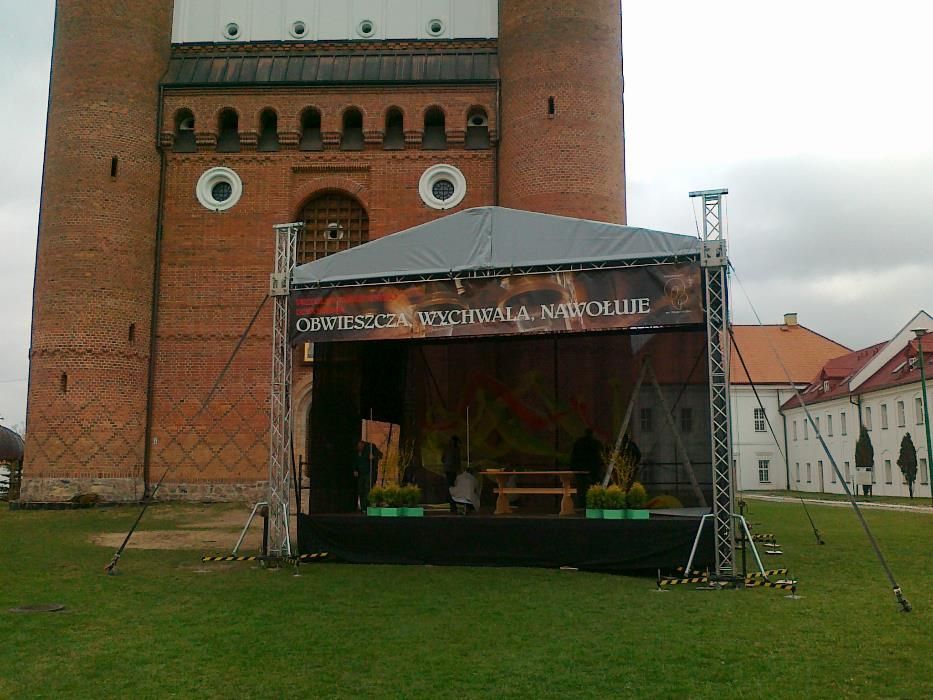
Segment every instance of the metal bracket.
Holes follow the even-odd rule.
[[[703,242],[701,254],[701,265],[703,268],[724,267],[728,264],[727,249],[727,243],[723,240],[709,240]]]
[[[272,273],[270,276],[270,291],[269,293],[271,297],[277,297],[288,296],[290,293],[290,274],[286,273]]]

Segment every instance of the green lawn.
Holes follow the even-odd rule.
[[[840,508],[811,507],[828,546],[816,546],[800,505],[751,502],[750,520],[760,523],[758,530],[777,533],[786,555],[766,560],[770,566],[789,566],[800,583],[801,601],[786,600],[784,592],[764,590],[699,592],[686,587],[659,595],[651,580],[542,570],[364,567],[329,564],[304,567],[302,577],[240,565],[201,573],[196,553],[129,550],[117,578],[102,574],[113,551],[89,544],[90,533],[126,529],[137,511],[130,509],[45,513],[0,513],[0,697],[263,698],[305,697],[482,698],[606,697],[633,694],[640,698],[805,697],[929,697],[933,672],[933,515],[868,511],[867,516],[916,610],[902,615],[852,513]],[[63,602],[69,611],[53,615],[18,615],[6,612],[12,605]],[[164,530],[176,509],[162,507],[146,523]]]
[[[775,496],[797,498],[802,498],[806,500],[822,500],[845,501],[849,500],[846,494],[778,490],[774,491],[750,491],[744,492],[750,495]],[[877,503],[926,507],[931,506],[931,499],[927,496],[911,498],[907,497],[885,496],[864,496],[860,494],[855,494],[857,503]]]

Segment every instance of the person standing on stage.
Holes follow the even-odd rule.
[[[461,467],[460,439],[454,434],[450,439],[443,452],[442,461],[448,489],[448,495],[450,490],[454,486]],[[448,497],[451,512],[456,512],[456,507],[452,498]]]
[[[603,445],[594,437],[592,428],[587,428],[582,436],[576,440],[572,448],[570,460],[571,468],[575,471],[580,471],[586,473],[578,475],[576,480],[577,486],[576,502],[578,507],[585,505],[586,493],[591,484],[601,484],[604,476],[604,467],[602,455]]]
[[[373,485],[378,471],[378,462],[382,455],[373,444],[360,440],[358,444],[354,465],[354,476],[357,480],[358,496],[360,509],[363,513],[367,513],[369,492]]]

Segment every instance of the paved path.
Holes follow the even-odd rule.
[[[911,512],[933,514],[933,507],[926,505],[905,505],[877,502],[869,502],[857,500],[859,507],[866,509],[886,510],[904,512]],[[792,502],[797,503],[800,499],[795,497],[785,496],[774,496],[754,494],[745,494],[740,497],[749,500],[753,500],[788,503]],[[851,507],[850,501],[805,498],[806,504],[812,504],[839,507]]]

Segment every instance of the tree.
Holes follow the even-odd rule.
[[[856,467],[868,470],[872,472],[874,468],[874,450],[869,433],[865,425],[861,426],[859,438],[856,444],[855,457]],[[863,485],[863,493],[868,496],[871,492],[871,485]]]
[[[916,449],[910,433],[906,433],[901,441],[900,452],[897,463],[908,485],[910,497],[913,498],[913,489],[917,474],[917,467],[918,463]]]

